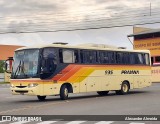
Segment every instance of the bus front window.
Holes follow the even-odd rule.
[[[30,78],[37,77],[38,75],[38,66],[39,50],[37,49],[28,49],[24,50],[16,51],[14,57],[14,62],[13,66],[12,77],[13,79],[26,78]]]
[[[49,78],[51,75],[52,77],[52,75],[56,69],[57,63],[57,53],[55,48],[44,48],[42,56],[41,69],[41,77],[42,79]]]

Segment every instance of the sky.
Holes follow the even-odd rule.
[[[54,42],[66,42],[72,45],[82,44],[87,43],[106,44],[110,45],[114,45],[118,47],[125,47],[128,49],[134,48],[126,36],[133,33],[133,26],[117,27],[114,26],[131,25],[153,28],[160,28],[160,24],[136,25],[135,24],[155,22],[160,21],[159,15],[160,13],[159,9],[160,3],[158,0],[101,0],[29,0],[0,0],[0,32],[3,34],[0,34],[0,44],[15,45],[19,45],[28,46],[40,44],[50,44]],[[107,28],[85,30],[67,31],[62,31],[56,32],[54,31],[63,30],[85,29],[87,28],[98,28],[100,27],[105,27]],[[21,32],[35,32],[33,33],[19,33]],[[48,30],[50,32],[44,32]]]

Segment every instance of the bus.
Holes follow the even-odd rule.
[[[130,50],[114,48],[97,47],[83,46],[75,46],[60,44],[53,44],[49,45],[45,45],[36,47],[25,47],[17,49],[14,54],[13,61],[10,83],[11,85],[10,89],[13,95],[27,95],[36,96],[41,101],[45,100],[46,96],[59,95],[62,100],[67,100],[70,93],[74,93],[97,92],[101,96],[107,95],[109,91],[114,91],[118,95],[123,95],[128,93],[130,89],[147,87],[151,85],[151,67],[150,52],[147,50]]]

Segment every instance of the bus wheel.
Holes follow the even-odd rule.
[[[127,82],[123,82],[121,86],[121,90],[116,91],[116,94],[119,95],[124,95],[128,93],[129,91],[129,83]]]
[[[37,99],[38,97],[39,101],[44,101],[46,97],[47,96],[39,96],[38,94]]]
[[[68,99],[68,89],[66,85],[62,85],[60,92],[60,96],[61,100],[65,100]]]
[[[108,95],[109,91],[98,91],[97,93],[101,96],[105,96]]]

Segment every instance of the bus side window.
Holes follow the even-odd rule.
[[[141,54],[140,53],[136,53],[134,54],[135,60],[135,64],[143,64],[143,59]]]
[[[78,63],[79,61],[78,50],[68,49],[60,49],[59,52],[59,59],[60,63]]]
[[[113,64],[115,64],[116,63],[115,52],[110,52],[106,53],[108,54],[108,60],[109,58],[108,63]]]
[[[63,59],[61,60],[63,63],[75,63],[75,56],[74,56],[74,51],[73,50],[65,49],[62,50],[62,57]],[[62,60],[63,60],[63,61]]]
[[[149,54],[144,54],[145,58],[145,63],[146,65],[150,65],[150,60],[149,62],[150,58],[149,60]]]
[[[143,54],[138,53],[139,64],[144,64],[144,61]]]
[[[76,64],[77,62],[78,64],[79,60],[78,50],[74,50],[74,60]]]
[[[155,59],[153,65],[160,65],[160,56],[155,56]]]
[[[57,53],[56,49],[52,48],[45,48],[43,52],[43,58],[42,56],[43,60],[42,58],[41,72],[42,71],[45,73],[53,73],[57,65]]]
[[[107,61],[106,53],[103,51],[98,52],[100,53],[100,58],[99,56],[100,63],[105,63],[103,64],[107,63],[106,59]]]
[[[90,63],[97,63],[97,55],[96,51],[89,51],[90,55]]]
[[[123,53],[119,52],[117,52],[116,55],[116,60],[117,64],[122,64],[122,57]]]
[[[151,65],[153,65],[154,61],[154,57],[151,57]]]
[[[61,48],[59,51],[59,62],[62,63],[63,63],[63,59],[62,50]]]
[[[126,53],[124,52],[122,56],[122,60],[123,64],[130,64],[130,61],[129,56],[130,58],[129,54],[130,53]]]
[[[80,63],[83,63],[84,61],[83,51],[81,49],[80,51]]]
[[[109,52],[104,52],[104,63],[110,63],[109,54]]]
[[[130,64],[136,64],[135,59],[135,54],[134,53],[130,53]]]
[[[90,59],[89,51],[83,51],[83,63],[89,63],[91,58]]]
[[[97,63],[98,62],[97,57],[97,52],[95,51],[81,50],[80,53],[81,63]]]

